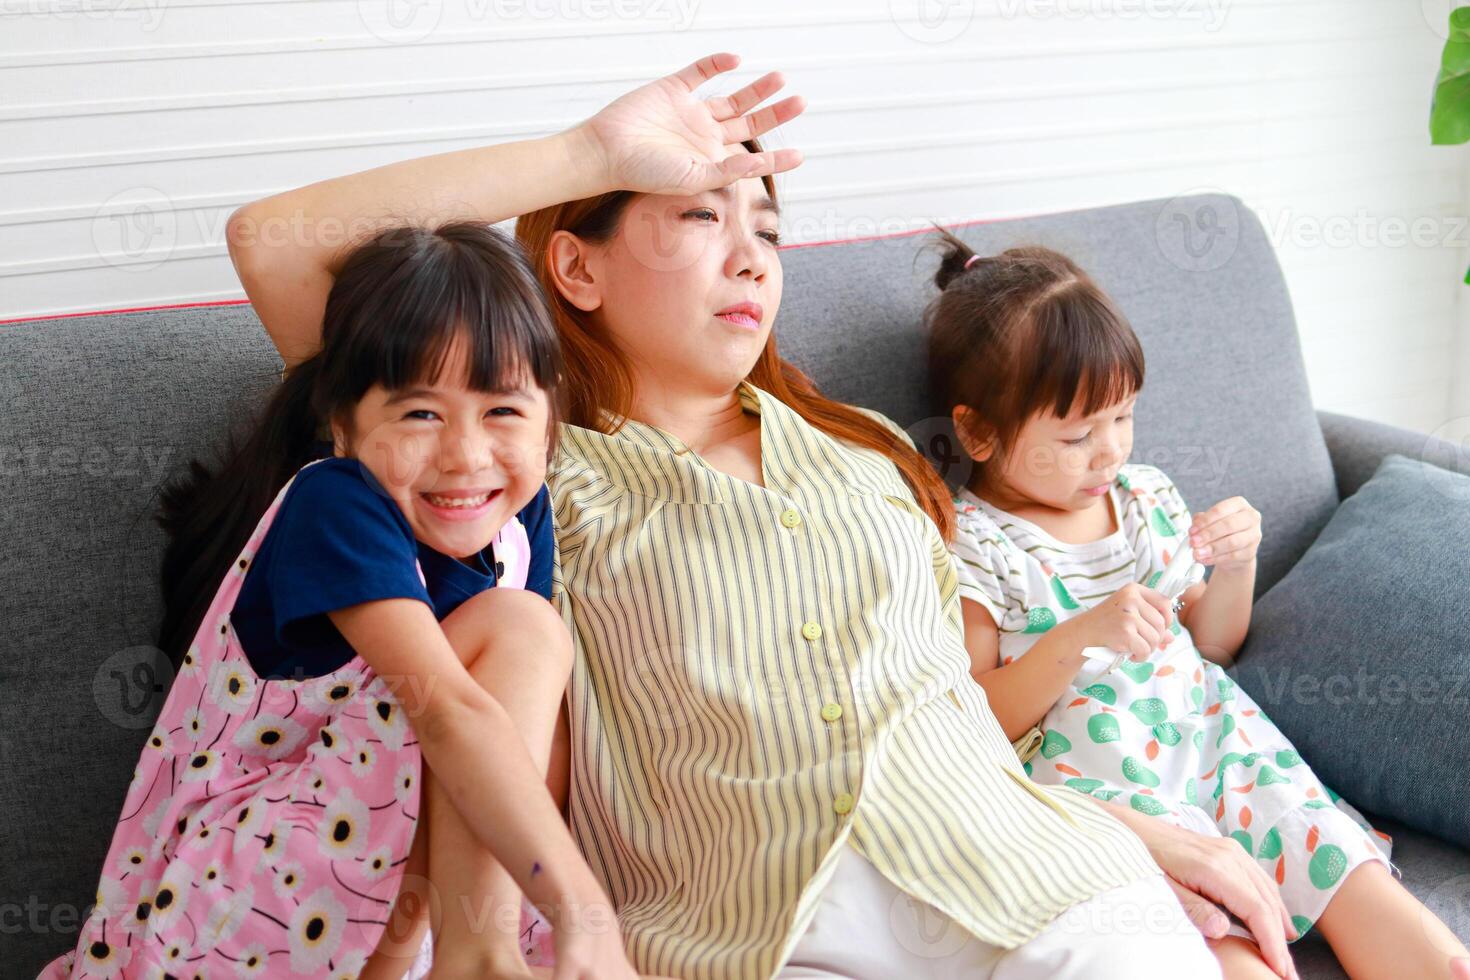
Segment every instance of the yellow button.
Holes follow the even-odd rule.
[[[837,796],[834,801],[833,806],[834,811],[840,814],[848,814],[852,809],[855,802],[854,798],[851,794],[843,793]]]
[[[807,622],[802,626],[801,630],[803,637],[813,642],[822,636],[822,629],[820,625],[814,622]]]
[[[827,703],[821,710],[821,717],[828,722],[833,722],[838,720],[842,717],[843,711],[842,707],[838,704],[834,703]]]
[[[801,515],[794,509],[787,509],[780,516],[780,520],[783,525],[788,528],[794,528],[801,523]]]

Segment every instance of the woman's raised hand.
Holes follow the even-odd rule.
[[[801,152],[791,148],[752,154],[737,150],[732,156],[726,147],[763,134],[800,114],[806,106],[801,96],[790,96],[765,108],[756,108],[785,85],[780,72],[770,72],[731,95],[702,98],[694,93],[703,82],[737,67],[740,59],[732,53],[709,54],[679,71],[627,92],[578,126],[601,161],[608,186],[645,193],[690,194],[728,185],[739,179],[791,170],[801,162]]]

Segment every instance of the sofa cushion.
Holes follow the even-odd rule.
[[[1357,806],[1394,815],[1409,825],[1465,846],[1470,844],[1470,784],[1461,777],[1470,767],[1470,742],[1461,737],[1470,699],[1470,616],[1465,615],[1470,575],[1470,478],[1396,454],[1386,457],[1370,480],[1345,501],[1298,565],[1257,603],[1246,644],[1231,672],[1298,748],[1324,782]]]

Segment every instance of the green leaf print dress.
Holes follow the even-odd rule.
[[[1036,782],[1064,785],[1103,800],[1114,801],[1196,832],[1232,836],[1276,881],[1300,934],[1305,935],[1351,870],[1368,859],[1390,865],[1391,841],[1321,782],[1256,703],[1221,668],[1201,657],[1187,629],[1175,620],[1173,640],[1142,663],[1127,661],[1109,674],[1104,663],[1089,661],[1040,723],[1045,738],[1025,768]],[[1116,531],[1100,540],[1079,544],[1061,542],[1033,523],[996,508],[964,489],[955,498],[959,526],[952,548],[958,561],[961,597],[984,606],[999,627],[1002,665],[1012,663],[1055,625],[1083,613],[1130,582],[1154,585],[1175,549],[1186,545],[1191,516],[1171,480],[1155,466],[1125,464],[1104,500],[1116,518]],[[1231,931],[1250,935],[1238,924]]]

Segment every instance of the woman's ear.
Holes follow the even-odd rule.
[[[584,312],[590,312],[602,306],[601,283],[597,278],[593,251],[590,245],[571,233],[561,229],[551,237],[548,247],[548,267],[557,291],[576,308]]]
[[[952,411],[952,421],[958,437],[967,455],[976,462],[985,462],[994,454],[995,438],[992,430],[972,409],[964,405],[958,405]]]

